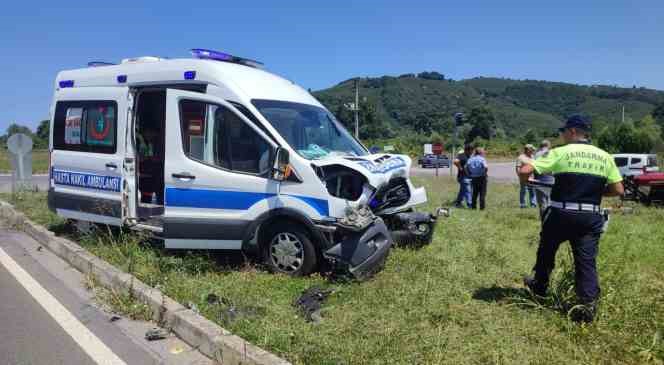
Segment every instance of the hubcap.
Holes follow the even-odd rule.
[[[304,250],[301,241],[293,234],[287,232],[276,234],[270,243],[270,257],[274,265],[279,268],[279,270],[289,273],[296,271],[302,266],[304,255]]]

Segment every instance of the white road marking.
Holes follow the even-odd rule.
[[[126,363],[121,359],[87,328],[80,322],[59,302],[36,281],[23,269],[0,247],[0,262],[26,290],[44,309],[72,338],[90,357],[94,361],[99,364],[120,365],[126,365]]]

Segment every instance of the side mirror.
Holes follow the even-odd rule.
[[[288,178],[289,173],[290,175],[289,160],[289,151],[283,148],[279,147],[276,150],[275,155],[272,174],[272,178],[275,180],[282,181]]]

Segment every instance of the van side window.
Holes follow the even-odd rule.
[[[632,158],[631,161],[631,165],[633,165],[641,163],[642,159],[640,158]]]
[[[180,102],[181,124],[184,152],[190,158],[206,164],[212,165],[239,172],[262,175],[269,172],[272,153],[272,149],[268,143],[234,113],[225,107],[198,101],[184,100]]]
[[[116,150],[117,135],[117,104],[113,101],[68,101],[57,103],[54,118],[54,128],[53,137],[54,149],[98,153],[114,154]]]
[[[616,156],[615,161],[617,167],[622,167],[626,166],[628,162],[628,158],[624,157],[617,157]]]

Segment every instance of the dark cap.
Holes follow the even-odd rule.
[[[569,117],[563,127],[559,128],[559,132],[563,132],[565,129],[574,128],[580,129],[586,131],[591,131],[591,123],[590,119],[582,115],[577,114]]]

